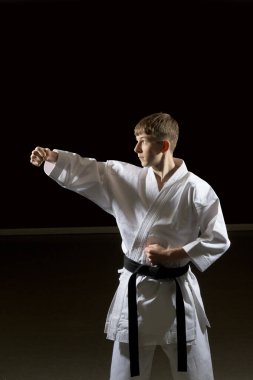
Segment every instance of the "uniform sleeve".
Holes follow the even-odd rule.
[[[58,154],[58,159],[56,163],[45,162],[44,166],[44,170],[47,175],[58,183],[62,187],[75,192],[87,198],[95,203],[106,211],[111,213],[111,205],[110,198],[108,195],[108,191],[105,184],[105,180],[107,167],[107,162],[99,162],[92,158],[81,157],[79,154],[59,150],[55,150]]]
[[[193,192],[193,202],[198,218],[200,231],[199,236],[196,240],[189,243],[183,247],[189,256],[191,261],[193,262],[200,271],[204,271],[227,251],[230,246],[230,241],[228,237],[227,230],[222,211],[219,199],[211,187],[204,185],[201,188]]]

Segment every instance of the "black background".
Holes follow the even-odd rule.
[[[80,196],[58,186],[40,170],[29,163],[30,151],[37,145],[68,150],[101,160],[114,159],[139,163],[133,151],[135,143],[133,128],[140,118],[154,112],[170,112],[180,123],[180,137],[175,156],[183,158],[189,170],[208,181],[220,197],[226,223],[253,223],[252,211],[251,168],[252,90],[253,81],[252,69],[253,4],[249,1],[236,1],[142,2],[34,1],[0,1],[1,64],[1,198],[2,202],[0,228],[7,228],[115,225],[114,219],[96,206]]]

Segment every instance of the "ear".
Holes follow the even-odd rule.
[[[170,146],[170,144],[168,140],[164,140],[163,142],[162,140],[162,151],[163,153],[169,150]]]

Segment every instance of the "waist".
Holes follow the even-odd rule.
[[[189,268],[189,263],[188,263],[184,266],[181,267],[169,268],[162,266],[152,266],[141,264],[131,259],[126,256],[124,256],[124,267],[129,271],[133,273],[135,272],[141,275],[147,276],[157,280],[162,279],[169,278],[173,279],[181,276],[187,272]]]

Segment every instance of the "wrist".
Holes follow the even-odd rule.
[[[49,150],[47,150],[46,162],[47,161],[53,163],[55,163],[57,161],[58,157],[58,152]]]
[[[167,256],[169,260],[176,260],[188,258],[188,256],[184,249],[182,248],[169,248],[167,252]]]

